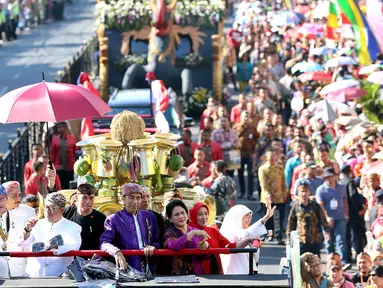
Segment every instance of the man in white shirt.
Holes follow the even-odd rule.
[[[20,204],[21,200],[21,195],[20,186],[19,182],[15,181],[11,181],[1,184],[5,189],[8,196],[7,204],[6,206],[8,214],[9,219],[10,227],[9,233],[7,241],[7,251],[23,251],[23,248],[18,245],[23,236],[24,228],[27,222],[27,220],[34,216],[35,212],[33,208]],[[15,258],[7,257],[10,272],[12,277],[19,277],[25,275],[26,262],[26,258]]]
[[[47,195],[44,207],[44,214],[45,218],[40,220],[34,217],[28,220],[24,232],[24,236],[20,246],[32,251],[33,245],[37,243],[41,243],[45,245],[45,250],[52,250],[55,255],[60,255],[73,250],[78,250],[81,245],[81,226],[64,218],[63,215],[66,199],[63,194],[56,192]],[[32,257],[27,260],[26,274],[31,277],[54,276],[58,276],[68,270],[67,266],[73,261],[74,257]],[[50,239],[61,234],[63,243],[50,244]]]
[[[1,185],[0,186],[0,251],[7,251],[8,246],[7,248],[8,243],[7,243],[10,230],[11,227],[9,213],[7,209],[8,196],[5,188]],[[8,259],[5,257],[0,257],[0,277],[9,277],[10,272],[9,270]]]

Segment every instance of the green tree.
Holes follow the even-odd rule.
[[[368,93],[360,99],[359,99],[358,103],[362,105],[365,114],[369,120],[383,125],[383,102],[381,98],[380,84],[372,84],[366,81],[363,81],[361,87],[363,89]]]

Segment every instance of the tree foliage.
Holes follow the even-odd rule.
[[[363,80],[361,87],[368,93],[358,101],[362,106],[365,114],[369,120],[383,125],[383,102],[381,96],[381,89],[379,84],[373,84]]]

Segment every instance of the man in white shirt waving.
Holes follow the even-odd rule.
[[[35,215],[35,210],[27,205],[20,204],[21,200],[21,195],[20,186],[19,182],[15,181],[11,181],[2,184],[6,191],[8,198],[6,206],[9,219],[9,233],[7,241],[7,251],[23,251],[23,248],[18,245],[23,236],[24,228],[28,220]],[[17,258],[7,257],[10,272],[12,277],[19,277],[25,275],[26,263],[26,258]]]
[[[78,250],[81,245],[81,227],[77,224],[64,218],[63,215],[66,199],[64,195],[56,192],[47,195],[44,207],[44,212],[45,218],[40,220],[34,217],[28,220],[24,232],[24,241],[19,244],[23,247],[28,247],[30,251],[38,245],[42,248],[38,250],[52,250],[55,255],[60,255],[73,250]],[[26,274],[31,277],[54,276],[58,276],[69,269],[67,267],[73,261],[74,257],[36,257],[34,258],[28,258],[27,263]],[[56,241],[56,243],[50,243],[51,238],[61,235],[63,241]]]

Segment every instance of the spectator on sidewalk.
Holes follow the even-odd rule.
[[[231,111],[230,120],[233,125],[237,123],[240,123],[241,119],[241,113],[246,110],[246,106],[247,102],[245,94],[240,94],[238,97],[238,104],[233,107]]]
[[[328,222],[324,211],[320,205],[315,200],[311,199],[311,195],[309,183],[306,179],[301,179],[297,181],[298,198],[293,203],[288,220],[286,232],[287,240],[289,242],[291,231],[297,230],[300,242],[300,251],[301,255],[307,252],[310,252],[319,256],[320,256],[320,251],[323,245],[324,239],[322,229],[326,230],[326,241],[329,241],[331,228]]]
[[[311,161],[305,164],[306,169],[305,167],[304,172],[303,170],[304,176],[297,179],[295,183],[298,183],[303,180],[306,180],[309,184],[310,188],[311,196],[310,195],[311,200],[315,200],[315,197],[317,189],[320,186],[324,183],[323,179],[316,176],[317,170],[317,166],[315,162]],[[295,195],[299,195],[298,192],[298,187],[299,186],[295,185],[294,192]]]
[[[212,134],[212,140],[218,143],[223,151],[224,156],[224,160],[227,164],[229,160],[229,151],[233,149],[238,149],[240,144],[238,136],[236,132],[232,129],[230,127],[229,117],[228,116],[224,116],[220,118],[220,128],[213,131]],[[234,170],[230,170],[226,172],[230,175],[229,176],[233,177],[234,173]]]
[[[334,252],[334,243],[336,244],[337,252],[341,255],[343,264],[349,264],[349,259],[348,244],[346,240],[346,226],[349,219],[347,196],[347,190],[345,186],[337,183],[337,176],[332,168],[327,168],[324,170],[323,177],[325,183],[318,188],[316,194],[316,200],[324,209],[328,218],[330,218],[329,222],[333,225],[331,232],[331,236],[330,241],[327,241],[326,246],[328,253]]]
[[[240,123],[235,124],[234,129],[237,133],[239,138],[240,145],[241,159],[241,167],[238,171],[238,175],[240,187],[240,193],[237,198],[242,198],[246,194],[245,175],[244,177],[245,168],[246,166],[247,176],[247,185],[248,189],[247,196],[250,201],[252,199],[252,195],[254,191],[254,184],[253,163],[255,147],[258,139],[258,134],[255,128],[251,125],[248,113],[247,111],[242,111]]]
[[[73,180],[74,174],[74,164],[76,160],[75,156],[76,146],[77,141],[75,137],[70,134],[67,122],[61,122],[57,124],[58,135],[52,139],[51,148],[51,160],[55,166],[56,170],[61,182],[62,189],[70,189],[69,183]]]
[[[197,147],[198,149],[198,144],[193,141],[192,140],[192,134],[190,130],[185,128],[182,132],[181,136],[183,143],[179,144],[179,148],[180,154],[183,158],[185,163],[184,166],[188,167],[189,166],[194,162],[194,152]]]
[[[203,149],[201,148],[197,148],[194,153],[194,157],[195,161],[189,166],[188,165],[188,170],[189,178],[197,178],[200,180],[198,181],[203,181],[205,179],[210,176],[210,163],[208,163],[205,159],[205,153]]]
[[[291,188],[291,185],[294,169],[299,166],[302,162],[300,158],[301,153],[302,149],[302,143],[300,139],[301,138],[296,138],[295,140],[294,138],[293,146],[294,156],[287,160],[284,172],[285,178],[286,183],[285,184],[288,190],[292,189]]]
[[[38,143],[35,143],[31,145],[32,157],[25,165],[24,168],[24,184],[25,186],[30,177],[34,172],[33,166],[34,162],[36,162],[39,157],[43,155],[43,153],[44,153],[42,144]]]
[[[372,262],[371,263],[371,258],[369,254],[363,252],[357,255],[357,266],[358,272],[352,275],[352,279],[351,280],[357,288],[358,287],[364,287],[367,285],[369,278],[369,274]]]
[[[349,252],[351,257],[351,244],[354,244],[354,248],[357,255],[362,252],[366,244],[366,237],[365,235],[366,231],[364,219],[364,215],[366,211],[367,207],[366,199],[358,192],[357,187],[352,176],[352,171],[350,165],[344,165],[341,169],[340,179],[339,183],[347,187],[347,198],[349,214],[349,220],[347,224],[347,243],[350,243]]]
[[[223,152],[219,144],[212,140],[211,139],[211,131],[207,129],[203,129],[201,132],[200,138],[200,142],[198,146],[200,148],[205,152],[205,160],[210,163],[213,161],[222,160],[224,159],[223,154]]]
[[[288,197],[288,192],[285,185],[285,181],[284,177],[283,168],[278,165],[275,151],[270,150],[265,153],[266,159],[266,163],[259,168],[258,173],[259,181],[262,193],[261,192],[260,202],[264,205],[262,205],[265,209],[266,199],[271,196],[272,205],[276,206],[276,210],[274,214],[273,221],[271,225],[267,223],[267,230],[273,230],[273,236],[270,240],[274,237],[278,242],[279,245],[285,245],[282,239],[283,233],[283,227],[285,212],[285,205],[287,201]]]
[[[45,196],[49,193],[56,191],[55,189],[56,181],[56,175],[54,166],[53,170],[49,168],[45,169],[43,162],[36,161],[34,164],[34,168],[35,172],[30,177],[26,184],[25,190],[25,194],[31,194],[36,196],[38,192],[43,196]]]

